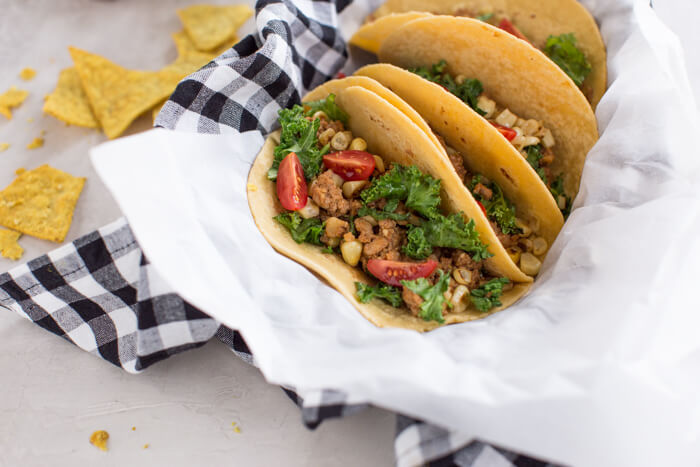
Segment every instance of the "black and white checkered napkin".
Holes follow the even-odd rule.
[[[239,357],[254,365],[254,358],[240,334],[223,326],[183,300],[162,281],[140,250],[126,220],[122,218],[113,223],[0,276],[0,304],[23,315],[40,326],[129,372],[138,372],[174,354],[200,346],[215,337],[227,344]],[[331,78],[345,65],[348,55],[338,27],[346,15],[361,19],[375,6],[360,0],[298,1],[259,0],[256,9],[258,34],[248,36],[217,59],[181,82],[157,118],[156,125],[176,130],[209,133],[259,131],[264,135],[273,129],[279,109],[298,103],[304,93]],[[395,447],[397,465],[522,466],[543,466],[548,464],[476,441],[467,442],[447,430],[398,414]],[[346,395],[337,391],[327,390],[305,395],[303,399],[290,388],[282,388],[301,409],[303,422],[312,429],[324,420],[360,411],[368,406],[346,404]]]

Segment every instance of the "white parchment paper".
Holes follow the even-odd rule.
[[[247,172],[263,140],[257,133],[215,136],[156,130],[99,146],[91,152],[96,168],[125,213],[146,255],[166,280],[188,300],[228,326],[240,330],[269,382],[294,386],[302,395],[310,389],[331,388],[346,391],[354,402],[369,402],[458,430],[464,439],[477,438],[559,462],[595,466],[696,465],[700,462],[700,241],[700,197],[697,193],[700,160],[695,140],[700,130],[677,39],[658,20],[643,0],[591,0],[584,2],[600,22],[609,57],[609,90],[596,111],[602,138],[588,156],[576,208],[558,238],[531,293],[514,307],[478,322],[446,327],[423,335],[411,331],[374,328],[337,293],[320,282],[304,268],[276,253],[264,240],[252,221],[245,194]]]

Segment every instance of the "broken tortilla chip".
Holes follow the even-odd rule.
[[[107,137],[112,139],[122,134],[131,123],[142,114],[170,95],[183,76],[176,71],[165,69],[157,72],[128,70],[100,56],[76,48],[70,47],[69,49],[90,104]]]
[[[99,123],[95,117],[86,94],[83,89],[81,81],[76,68],[72,67],[62,70],[60,73],[56,87],[52,93],[47,96],[43,109],[44,113],[48,114],[70,125],[92,128],[99,128]]]
[[[0,229],[0,254],[4,257],[14,260],[19,260],[25,250],[18,244],[18,240],[21,235],[20,232],[4,229]]]
[[[82,177],[76,177],[47,165],[43,165],[35,169],[17,171],[18,176],[10,185],[0,192],[0,224],[11,229],[39,238],[61,243],[67,234],[71,224],[74,210],[86,179]]]
[[[13,85],[9,90],[2,94],[0,94],[0,114],[4,115],[7,119],[11,119],[12,117],[11,109],[17,107],[22,104],[29,94],[28,91],[18,89]]]
[[[33,79],[36,75],[36,70],[32,69],[34,68],[27,67],[22,70],[21,71],[19,75],[20,78],[25,81],[29,81]]]
[[[192,40],[198,50],[205,51],[212,51],[233,38],[238,28],[244,24],[253,14],[253,10],[248,5],[215,6],[211,5],[195,5],[185,8],[179,9],[177,13],[188,35]]]

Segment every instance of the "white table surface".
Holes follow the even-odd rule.
[[[302,426],[300,412],[279,388],[267,384],[260,373],[234,356],[223,344],[213,341],[203,347],[171,358],[134,377],[52,335],[19,316],[0,309],[0,466],[153,465],[189,466],[196,465],[392,465],[395,416],[376,408],[343,419],[324,422],[315,432]],[[10,142],[13,147],[0,155],[0,187],[12,181],[16,167],[30,168],[46,163],[88,178],[67,242],[119,217],[119,208],[99,180],[88,161],[88,148],[104,140],[99,132],[68,126],[40,113],[44,95],[52,91],[59,70],[71,65],[66,46],[73,45],[101,54],[127,67],[147,69],[166,64],[176,56],[168,34],[180,28],[174,9],[190,2],[177,0],[144,2],[137,0],[102,1],[90,0],[0,0],[0,92],[14,84],[31,92],[30,97],[9,122],[0,117],[0,142]],[[700,44],[700,31],[694,24],[700,13],[700,5],[690,0],[655,0],[658,14],[683,38],[695,96],[700,96],[700,55],[688,53]],[[53,249],[58,245],[25,236],[19,241],[25,249],[24,261]],[[101,428],[110,432],[109,451],[103,454],[88,443],[89,434]],[[37,69],[38,77],[26,84],[16,76],[25,65]],[[30,152],[24,146],[45,129],[46,146]],[[142,118],[130,133],[149,128],[150,118]],[[17,264],[0,257],[0,272]],[[240,434],[234,430],[233,423],[240,427]]]

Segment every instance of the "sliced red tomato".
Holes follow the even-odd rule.
[[[421,263],[402,262],[377,259],[370,259],[367,263],[367,268],[371,274],[381,281],[394,286],[401,286],[401,280],[413,280],[430,276],[437,268],[438,264],[435,260],[431,260]]]
[[[476,200],[477,203],[481,209],[484,214],[484,215],[488,217],[486,209],[482,203],[480,201]]]
[[[503,18],[498,25],[499,28],[503,30],[520,39],[530,42],[527,38],[512,22],[505,18]]]
[[[500,133],[510,141],[511,141],[517,136],[517,132],[514,130],[505,126],[499,124],[495,122],[489,122],[496,128],[497,128]]]
[[[277,178],[277,195],[283,207],[288,210],[292,211],[296,211],[303,208],[307,204],[308,194],[307,184],[304,175],[302,166],[297,155],[292,152],[287,155],[282,161],[279,166]]]
[[[346,77],[345,73],[342,72],[338,72],[336,76],[336,79],[342,79]]]
[[[323,156],[324,165],[342,178],[347,181],[356,181],[368,179],[374,171],[376,163],[374,158],[370,153],[363,151],[349,150],[340,151]]]

